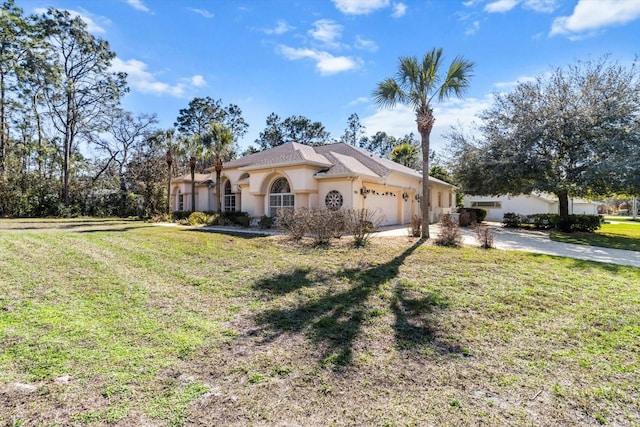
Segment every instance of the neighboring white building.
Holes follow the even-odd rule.
[[[345,208],[377,210],[384,214],[384,225],[409,224],[413,215],[420,215],[420,208],[422,188],[422,174],[414,170],[356,147],[342,143],[331,144],[314,147],[296,143],[289,143],[227,162],[223,166],[221,179],[222,211],[243,211],[255,218],[263,215],[274,216],[277,210],[306,207],[316,207]],[[442,214],[454,212],[455,198],[456,187],[443,181],[430,177],[430,222],[437,222]],[[215,171],[209,169],[210,174],[196,174],[196,211],[217,211],[216,200]],[[187,175],[172,179],[171,188],[171,202],[173,210],[191,211],[191,176]]]
[[[464,206],[472,208],[481,208],[487,211],[486,221],[502,221],[505,213],[515,213],[524,215],[550,213],[555,214],[559,213],[559,205],[558,198],[552,195],[544,193],[533,193],[530,195],[516,195],[484,196],[464,195]],[[584,214],[597,215],[599,203],[575,198],[569,198],[569,214]]]

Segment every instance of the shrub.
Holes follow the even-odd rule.
[[[274,218],[270,217],[266,215],[264,215],[259,219],[258,224],[259,228],[264,229],[270,229],[274,222]]]
[[[282,210],[278,212],[277,221],[278,225],[283,229],[295,240],[299,240],[306,234],[311,235],[314,239],[314,244],[319,245],[325,244],[329,242],[331,238],[340,238],[344,233],[346,229],[345,214],[345,210],[331,210],[324,208],[301,208],[294,210]]]
[[[476,221],[479,222],[483,222],[485,219],[487,215],[487,210],[480,208],[472,208],[473,212],[475,213]]]
[[[417,215],[413,215],[411,219],[410,226],[410,236],[413,237],[421,237],[422,220],[421,216]]]
[[[241,211],[242,215],[235,215],[232,217],[232,221],[237,225],[241,227],[248,228],[250,225],[250,218],[247,212],[242,212]]]
[[[476,229],[476,238],[481,248],[485,249],[489,249],[494,247],[494,238],[493,233],[489,227],[485,225],[479,225]]]
[[[354,245],[357,247],[365,246],[369,243],[372,233],[378,230],[384,219],[380,212],[376,210],[362,209],[349,209],[345,211],[345,221],[347,230],[354,236]]]
[[[521,216],[516,213],[508,212],[510,213],[505,213],[503,217],[502,225],[507,228],[516,228],[520,227],[521,223]]]
[[[599,228],[601,224],[601,217],[597,215],[569,215],[565,218],[561,218],[559,214],[542,214],[520,215],[513,213],[505,213],[503,219],[502,223],[504,227],[515,228],[529,228],[549,230],[558,230],[566,232],[578,231],[581,232],[593,232]]]
[[[314,239],[314,245],[322,245],[328,243],[335,234],[342,233],[343,223],[335,219],[339,217],[335,211],[324,208],[313,208],[309,209],[302,209],[300,210],[303,216],[306,230]]]
[[[188,217],[185,222],[189,225],[197,225],[208,224],[208,215],[203,212],[192,212]]]
[[[435,243],[441,246],[459,247],[462,246],[462,237],[459,226],[455,219],[449,214],[446,214],[441,217],[440,222],[440,232],[438,236],[435,241]]]
[[[477,220],[475,211],[472,209],[462,208],[458,209],[459,216],[458,221],[458,225],[461,227],[467,227],[476,224]]]
[[[155,214],[150,218],[151,222],[172,222],[172,218],[171,214],[165,213],[158,213],[160,214]]]
[[[306,225],[301,215],[297,212],[298,210],[282,209],[277,212],[277,217],[276,217],[278,226],[287,232],[293,240],[300,240],[306,234]]]
[[[172,216],[173,220],[178,221],[182,220],[186,220],[192,212],[190,211],[174,211],[172,214]]]

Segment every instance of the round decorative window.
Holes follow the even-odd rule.
[[[333,190],[326,194],[325,200],[325,204],[327,208],[333,210],[337,210],[341,208],[343,204],[343,198],[340,192],[336,191],[337,190]]]

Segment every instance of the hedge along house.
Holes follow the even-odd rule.
[[[366,151],[344,143],[338,143],[312,147],[296,143],[289,143],[224,163],[221,176],[222,211],[246,211],[251,217],[275,216],[279,209],[310,208],[317,207],[334,209],[345,208],[377,210],[384,216],[383,225],[408,224],[413,215],[420,215],[422,179],[421,173],[387,159],[380,158]],[[455,207],[455,195],[456,187],[443,181],[429,177],[431,187],[430,222],[436,222],[444,214],[452,212]],[[217,211],[215,173],[212,168],[207,170],[210,174],[196,174],[196,211]],[[189,174],[172,180],[171,200],[173,209],[191,211],[191,178]]]

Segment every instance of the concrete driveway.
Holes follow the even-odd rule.
[[[564,243],[551,241],[548,234],[544,232],[513,229],[506,229],[500,226],[490,225],[490,229],[494,232],[494,248],[505,250],[517,250],[572,258],[593,261],[638,267],[640,267],[640,252]],[[409,228],[388,228],[376,233],[376,236],[408,236]],[[471,229],[463,229],[463,243],[468,246],[478,246],[475,230]],[[436,223],[430,226],[430,234],[432,238],[437,236],[439,232],[439,227]]]

